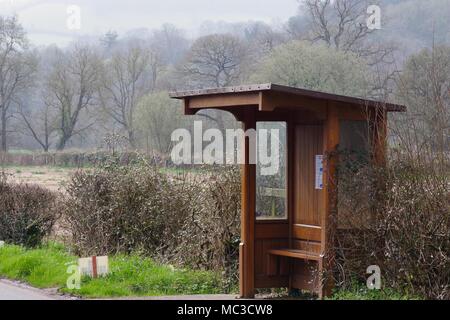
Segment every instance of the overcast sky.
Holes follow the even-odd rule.
[[[36,44],[45,44],[56,43],[60,45],[66,44],[78,36],[103,34],[109,30],[115,30],[120,34],[132,29],[145,28],[154,29],[165,23],[170,23],[187,30],[187,36],[195,37],[200,25],[205,21],[223,21],[227,22],[254,21],[258,20],[276,24],[280,24],[296,14],[298,5],[297,0],[0,0],[0,15],[10,15],[16,13],[29,35],[30,40]],[[67,26],[67,21],[70,15],[67,10],[72,4],[80,7],[81,29],[77,30],[70,30]]]

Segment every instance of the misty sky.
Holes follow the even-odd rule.
[[[186,30],[186,36],[195,37],[203,21],[223,21],[227,22],[254,21],[258,20],[276,24],[282,23],[297,12],[298,4],[296,0],[0,0],[0,15],[6,15],[17,14],[21,22],[27,31],[31,41],[36,44],[45,44],[56,43],[60,45],[65,45],[76,37],[88,35],[95,36],[102,34],[110,30],[116,30],[120,35],[132,29],[145,28],[154,29],[165,23],[170,23]],[[81,10],[81,29],[77,31],[66,28],[68,16],[67,9],[69,5],[77,5]]]

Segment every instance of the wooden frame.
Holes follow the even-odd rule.
[[[313,290],[321,297],[330,295],[333,284],[330,277],[322,278],[327,271],[332,270],[334,261],[333,242],[335,223],[334,218],[337,211],[336,168],[338,162],[337,149],[339,142],[339,120],[368,120],[377,134],[374,140],[375,156],[377,163],[384,162],[385,152],[387,112],[406,111],[405,106],[319,92],[270,84],[259,84],[237,87],[207,89],[171,93],[172,98],[183,99],[185,114],[192,115],[202,109],[213,108],[231,112],[243,125],[243,130],[256,129],[257,121],[284,121],[287,125],[287,220],[255,220],[256,200],[256,166],[248,161],[250,144],[247,137],[245,143],[246,163],[242,165],[241,241],[239,249],[240,296],[244,298],[254,298],[256,288],[285,287]],[[303,177],[306,169],[297,167],[296,156],[299,146],[295,146],[297,126],[315,126],[320,129],[321,149],[324,156],[324,185],[322,190],[310,190],[299,194],[295,176]],[[318,225],[293,224],[299,212],[294,205],[303,205],[296,197],[304,200],[314,192],[318,193],[314,207],[318,216]],[[312,136],[317,143],[318,136]]]

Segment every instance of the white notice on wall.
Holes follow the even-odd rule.
[[[323,188],[323,155],[316,155],[315,158],[315,189],[318,190],[322,190]]]

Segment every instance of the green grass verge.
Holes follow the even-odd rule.
[[[66,288],[66,282],[69,275],[66,272],[69,265],[77,263],[77,258],[69,253],[65,247],[59,244],[51,243],[36,249],[26,249],[22,247],[13,245],[6,245],[0,249],[0,276],[12,279],[24,281],[35,287],[42,288],[58,287],[60,291],[84,297],[92,298],[130,296],[150,296],[196,294],[212,294],[221,292],[221,283],[219,275],[208,271],[196,271],[184,269],[176,269],[170,266],[157,264],[152,259],[136,255],[122,255],[110,256],[110,274],[105,277],[94,279],[83,277],[80,290],[70,290]]]
[[[120,255],[110,256],[110,274],[106,277],[94,279],[87,277],[83,277],[80,290],[67,290],[66,283],[68,278],[67,269],[69,265],[76,264],[78,257],[70,254],[66,247],[57,243],[49,243],[39,248],[33,249],[26,249],[20,246],[12,245],[6,245],[0,248],[0,277],[24,281],[33,286],[40,288],[58,288],[62,292],[89,298],[125,297],[130,296],[149,296],[222,293],[220,276],[212,272],[181,269],[176,269],[171,266],[158,264],[151,259],[137,254],[129,255]],[[330,300],[416,300],[422,298],[396,291],[389,288],[378,290],[369,290],[361,284],[356,284],[350,289],[346,290],[340,289],[335,291]]]
[[[350,289],[340,289],[336,290],[330,298],[327,299],[332,300],[420,300],[421,298],[416,296],[405,293],[400,292],[390,288],[383,288],[379,290],[370,290],[365,286],[359,284],[354,286]]]

